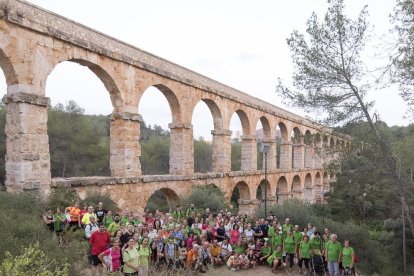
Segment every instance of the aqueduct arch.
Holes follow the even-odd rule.
[[[58,186],[71,187],[82,193],[89,189],[97,189],[109,194],[123,207],[142,208],[141,204],[157,189],[169,189],[180,195],[188,194],[193,185],[206,185],[213,180],[218,182],[219,188],[226,187],[226,198],[230,198],[234,187],[238,188],[242,203],[252,205],[252,196],[265,171],[257,171],[257,140],[254,123],[260,120],[265,134],[265,141],[271,145],[272,153],[268,155],[268,176],[276,185],[281,202],[292,192],[302,196],[305,188],[301,181],[308,179],[305,175],[324,172],[320,162],[314,162],[311,154],[315,146],[308,142],[307,136],[326,128],[316,123],[263,101],[144,51],[23,1],[3,1],[0,29],[3,38],[0,42],[0,64],[6,77],[8,91],[3,100],[7,108],[6,131],[7,154],[6,159],[6,186],[8,191],[18,191],[36,189],[46,193]],[[50,172],[50,159],[47,130],[47,109],[51,100],[43,95],[48,75],[58,63],[68,60],[86,66],[100,78],[109,92],[114,110],[111,117],[110,149],[111,153],[110,163],[111,177],[103,179],[92,178],[84,179],[52,179]],[[142,119],[137,109],[141,96],[149,85],[156,87],[167,97],[173,117],[170,127],[170,174],[162,176],[145,176],[141,175],[139,130]],[[205,174],[194,174],[193,143],[191,117],[194,107],[199,100],[204,100],[213,115],[214,126],[213,135],[213,172]],[[234,112],[239,116],[243,130],[241,171],[231,172],[230,160],[231,146],[231,132],[229,128],[231,116]],[[324,146],[328,146],[328,142],[339,138],[337,134],[330,133],[322,138]],[[329,183],[322,182],[320,186],[329,187]],[[327,182],[335,178],[327,176]],[[16,13],[22,17],[16,20]],[[291,141],[292,130],[295,135]]]

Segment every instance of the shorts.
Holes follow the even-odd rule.
[[[102,263],[100,259],[99,260],[98,255],[92,255],[92,264],[93,266],[97,266]]]

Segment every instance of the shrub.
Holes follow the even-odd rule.
[[[221,209],[225,210],[223,209],[229,208],[225,202],[224,194],[222,192],[217,186],[213,185],[209,185],[207,186],[197,186],[193,188],[189,197],[184,200],[184,207],[187,208],[189,207],[191,203],[194,203],[197,209],[203,209],[210,208],[211,212],[216,212]]]
[[[88,192],[85,199],[81,201],[83,202],[81,203],[88,203],[86,204],[96,207],[100,201],[101,202],[102,202],[105,209],[107,210],[111,210],[114,214],[120,211],[120,210],[116,203],[107,195],[102,194],[94,192]]]
[[[1,275],[10,276],[69,276],[69,265],[67,262],[61,263],[57,263],[56,259],[52,259],[43,252],[39,246],[38,242],[33,245],[31,245],[23,250],[22,254],[17,256],[13,256],[8,252],[5,253],[6,257],[0,266]]]

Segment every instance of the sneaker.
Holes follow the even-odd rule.
[[[233,271],[236,271],[236,268],[233,267],[229,270]]]

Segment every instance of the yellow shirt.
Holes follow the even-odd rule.
[[[217,247],[211,246],[210,249],[211,254],[213,257],[217,257],[220,253],[220,249],[221,249],[219,245],[215,246]]]
[[[95,221],[97,221],[97,217],[95,213],[89,214],[90,213],[86,213],[83,215],[82,222],[81,220],[82,225],[85,225],[90,224],[90,217],[92,214],[95,218]]]

